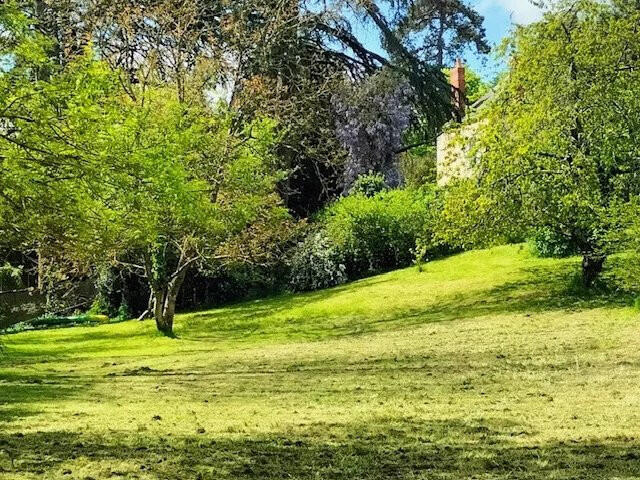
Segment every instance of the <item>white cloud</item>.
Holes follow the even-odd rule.
[[[528,0],[481,0],[479,7],[481,11],[494,7],[502,8],[511,14],[512,22],[519,24],[527,24],[539,20],[542,16],[543,11],[539,8],[535,6]]]

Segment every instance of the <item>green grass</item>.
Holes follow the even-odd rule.
[[[535,260],[521,247],[503,247],[487,251],[472,252],[429,264],[422,274],[415,269],[394,272],[327,291],[256,301],[207,312],[179,316],[174,340],[157,335],[151,323],[128,322],[116,325],[30,332],[1,337],[5,352],[0,357],[0,479],[101,479],[105,478],[184,479],[640,479],[640,315],[623,299],[610,295],[581,296],[569,288],[579,260]]]

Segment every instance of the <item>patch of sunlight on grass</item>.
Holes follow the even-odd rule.
[[[637,313],[620,298],[604,294],[583,296],[572,293],[568,286],[580,260],[543,260],[532,258],[523,247],[513,246],[468,253],[433,262],[421,274],[415,269],[397,271],[326,291],[283,296],[178,317],[176,340],[157,335],[151,322],[22,333],[1,337],[5,348],[0,360],[0,479],[71,478],[210,479],[390,479],[603,479],[640,479],[640,336]]]

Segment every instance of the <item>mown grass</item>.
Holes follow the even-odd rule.
[[[422,274],[413,269],[395,272],[327,291],[255,301],[212,311],[179,316],[175,341],[157,335],[151,323],[129,322],[117,325],[32,332],[1,337],[6,349],[0,359],[0,478],[279,479],[623,479],[640,478],[640,321],[626,299],[607,294],[583,296],[569,288],[579,260],[533,260],[522,247],[502,247],[488,251],[472,252],[432,263]]]

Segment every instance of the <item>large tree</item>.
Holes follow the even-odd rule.
[[[30,29],[31,22],[17,9],[4,5],[0,11],[0,19],[7,30],[2,47],[11,62],[0,76],[0,116],[3,125],[0,134],[0,242],[14,249],[38,249],[42,257],[81,271],[101,263],[112,263],[135,270],[145,277],[153,294],[155,316],[159,331],[171,334],[176,300],[185,277],[199,264],[209,264],[223,258],[260,255],[259,251],[229,247],[236,237],[251,238],[278,227],[288,218],[275,192],[275,183],[281,179],[272,150],[275,140],[272,121],[255,120],[241,129],[232,128],[233,116],[221,108],[212,106],[204,94],[185,98],[185,91],[154,77],[149,83],[122,85],[122,76],[95,58],[90,50],[60,67],[47,55],[48,43]],[[45,65],[51,72],[42,79],[36,73]]]
[[[640,131],[640,44],[640,11],[628,2],[605,4],[590,0],[579,0],[559,5],[541,21],[526,27],[518,27],[506,46],[509,57],[510,71],[499,87],[497,96],[483,112],[477,142],[476,178],[463,187],[467,194],[452,193],[447,211],[453,221],[456,211],[469,214],[460,216],[470,235],[514,234],[527,229],[544,228],[563,238],[583,255],[583,282],[589,287],[602,269],[607,254],[602,244],[607,234],[612,206],[639,194],[640,148],[636,140]]]
[[[394,9],[394,22],[397,34],[406,42],[415,53],[428,62],[443,67],[447,60],[454,61],[456,57],[467,53],[470,48],[474,48],[479,54],[488,54],[490,49],[485,36],[484,19],[467,1],[459,0],[390,0],[389,2]]]
[[[451,90],[440,68],[442,61],[472,45],[480,52],[486,52],[481,16],[464,2],[445,0],[396,1],[342,0],[319,2],[312,0],[144,0],[24,0],[30,15],[38,20],[38,28],[54,40],[51,54],[60,64],[69,61],[90,42],[109,64],[123,73],[124,88],[146,81],[151,74],[175,85],[182,96],[188,95],[187,90],[210,88],[230,99],[233,108],[241,113],[238,124],[265,114],[277,119],[281,135],[278,150],[281,166],[291,173],[280,186],[281,195],[292,210],[302,216],[312,213],[340,191],[346,155],[336,137],[333,123],[332,94],[344,76],[357,83],[385,68],[403,77],[413,89],[413,136],[406,146],[432,143],[439,129],[452,115]],[[373,52],[355,32],[354,21],[370,22],[380,33],[385,54]],[[206,85],[212,76],[218,85]]]

